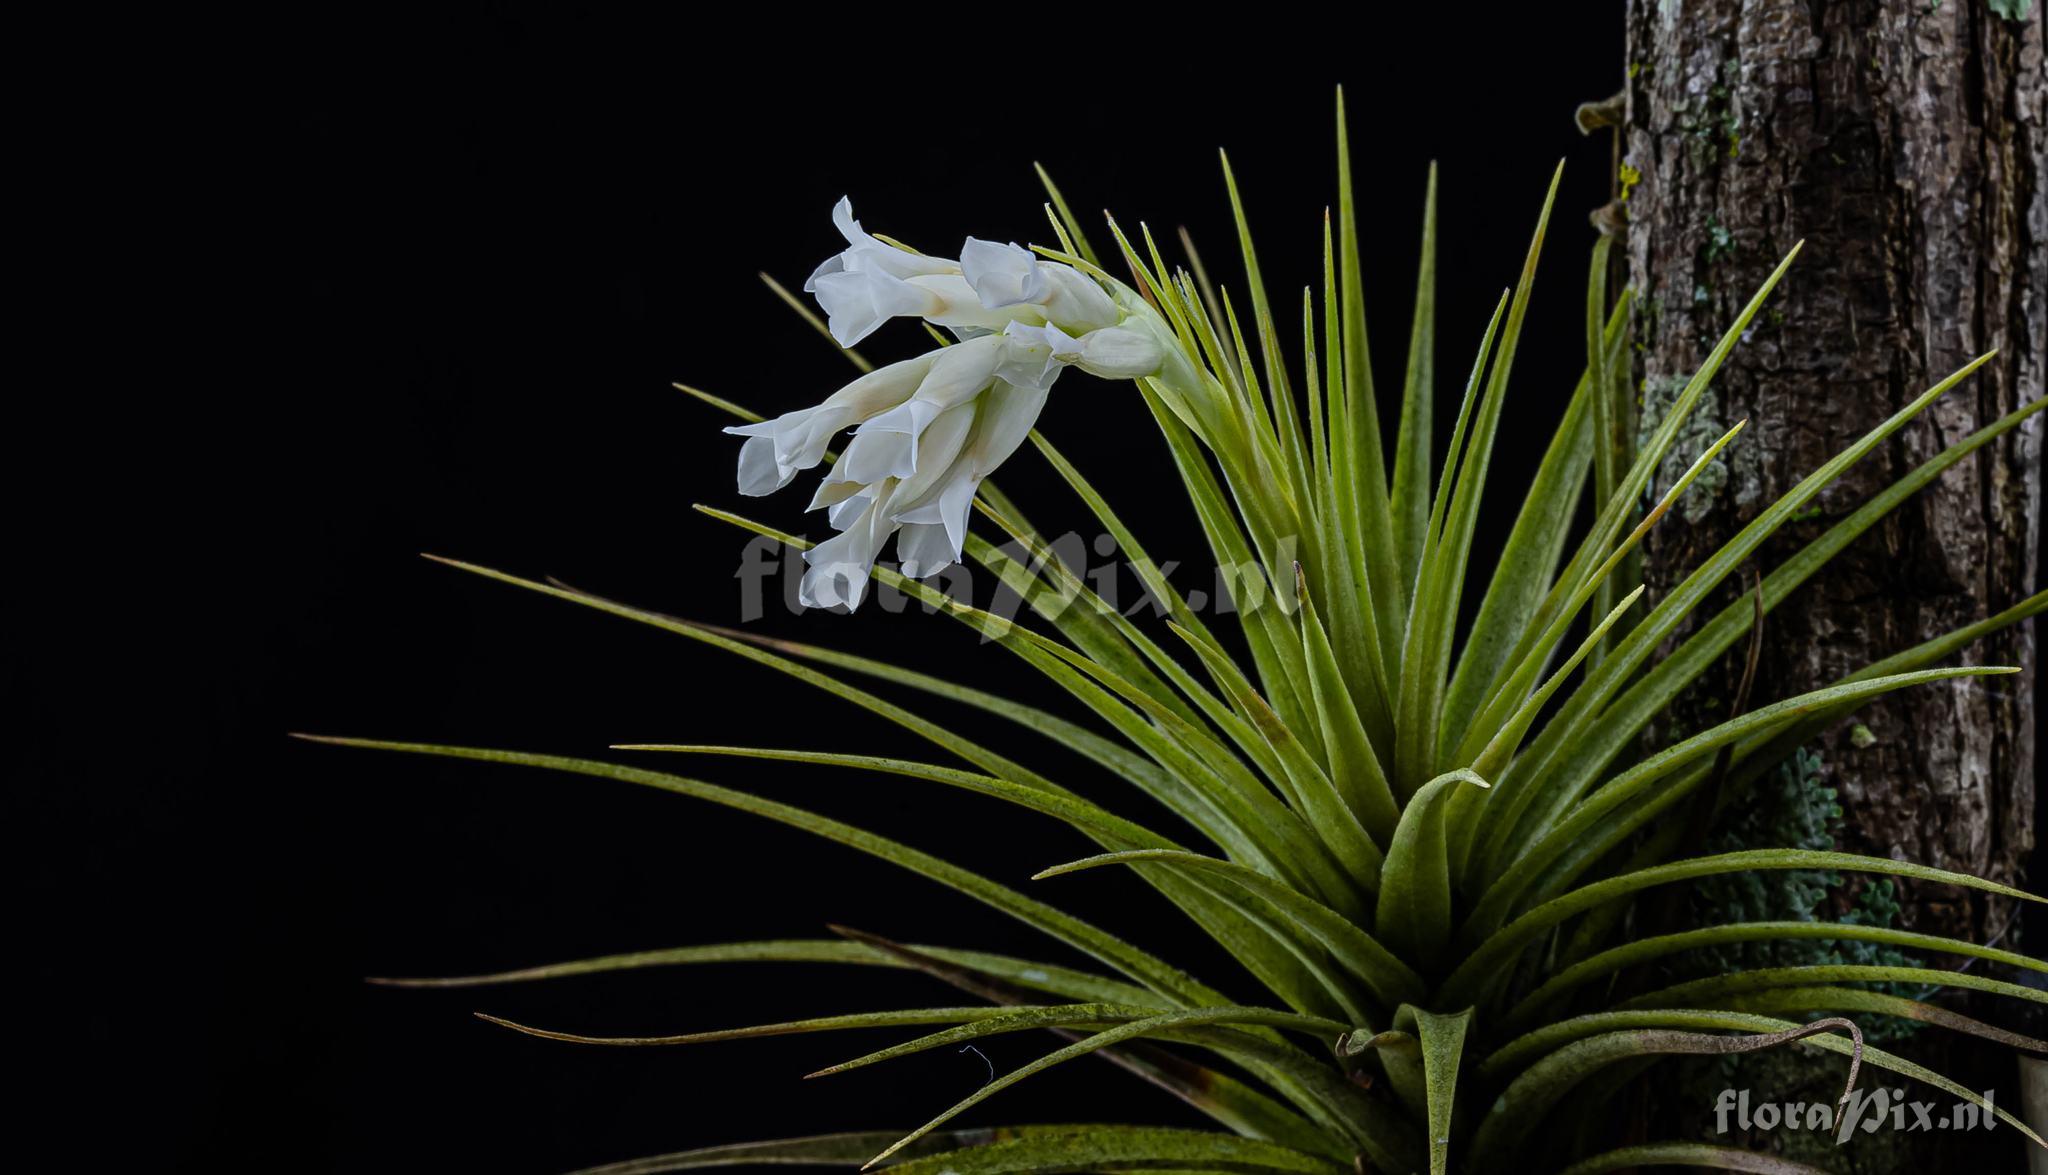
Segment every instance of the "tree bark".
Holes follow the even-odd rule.
[[[1672,584],[1798,480],[1947,374],[1992,348],[2000,354],[1821,495],[1819,516],[1789,525],[1756,561],[1764,571],[1922,460],[2042,393],[2048,292],[2048,81],[2044,76],[2042,6],[2013,22],[1981,0],[1629,0],[1625,197],[1631,275],[1639,296],[1637,372],[1652,423],[1778,260],[1802,239],[1804,251],[1704,399],[1699,421],[1659,479],[1663,486],[1716,435],[1745,416],[1751,425],[1645,548],[1652,590]],[[2037,416],[1913,497],[1770,614],[1755,700],[1758,704],[1826,684],[1878,658],[2010,606],[2037,588],[2041,420]],[[1816,746],[1845,813],[1841,847],[2016,882],[2033,844],[2035,643],[2031,622],[1970,648],[1962,661],[2021,666],[2021,675],[1913,689],[1871,706]],[[1985,941],[2006,931],[2013,905],[1968,890],[1909,886],[1902,921],[1917,929]]]

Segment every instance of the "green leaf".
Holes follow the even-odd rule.
[[[1883,992],[1828,986],[1771,988],[1720,1000],[1728,1010],[1769,1014],[1850,1013],[1874,1013],[1925,1023],[1989,1040],[2013,1049],[2048,1053],[2048,1042],[2008,1031],[1937,1006]]]
[[[1906,984],[1970,989],[2048,1005],[2048,992],[1971,973],[1919,967],[1838,964],[1801,966],[1747,970],[1693,980],[1636,996],[1615,1005],[1619,1008],[1653,1007],[1712,1007],[1731,997],[1775,987],[1799,987],[1861,982]]]
[[[1566,786],[1596,769],[1633,741],[1642,728],[1751,629],[1755,608],[1749,599],[1738,599],[1700,627],[1671,652],[1646,668],[1641,678],[1604,710],[1601,720],[1586,732],[1584,745],[1572,759]],[[1764,607],[1768,612],[1849,544],[1895,508],[1971,453],[2048,407],[2048,399],[2037,399],[1944,450],[1889,486],[1770,572],[1760,584]]]
[[[1329,778],[1314,761],[1305,747],[1229,660],[1222,650],[1197,634],[1170,624],[1171,629],[1192,646],[1266,741],[1281,769],[1274,780],[1309,826],[1368,894],[1378,887],[1384,857]]]
[[[871,1167],[887,1161],[894,1154],[955,1117],[997,1093],[1029,1077],[1064,1062],[1122,1042],[1166,1030],[1212,1025],[1243,1017],[1250,1009],[1218,1007],[1169,1012],[1105,1029],[992,1080],[882,1152],[866,1165]],[[1374,1162],[1394,1166],[1400,1158],[1396,1140],[1367,1135],[1359,1139]]]
[[[532,767],[605,778],[664,790],[766,817],[889,861],[983,902],[1097,958],[1170,1000],[1208,1005],[1226,1003],[1219,994],[1172,967],[1085,922],[957,866],[897,842],[793,806],[687,778],[593,760],[479,748],[307,735],[308,740],[334,745],[385,750]]]
[[[1499,347],[1460,462],[1443,535],[1423,573],[1402,659],[1396,724],[1395,787],[1405,796],[1434,774],[1450,653],[1476,520],[1485,485],[1494,438],[1562,168],[1562,163],[1554,174],[1501,331]]]
[[[1592,413],[1594,502],[1608,502],[1618,485],[1626,435],[1619,424],[1621,401],[1616,393],[1613,367],[1609,361],[1603,326],[1607,318],[1607,279],[1614,238],[1603,233],[1597,240],[1589,265],[1588,298],[1585,317],[1589,390]],[[1593,601],[1593,611],[1604,614],[1612,608],[1614,585],[1604,581],[1597,586]]]
[[[1867,1044],[1856,1045],[1809,1025],[1745,1013],[1674,1009],[1598,1013],[1556,1023],[1507,1044],[1480,1064],[1481,1072],[1506,1074],[1539,1057],[1511,1083],[1481,1127],[1474,1156],[1499,1154],[1542,1117],[1540,1110],[1593,1070],[1626,1058],[1663,1055],[1719,1055],[1776,1047],[1796,1037],[1811,1046],[1846,1055],[1859,1056],[1862,1064],[1914,1078],[1989,1110],[2040,1145],[2048,1145],[2031,1128],[1976,1093],[1928,1069]],[[1743,1036],[1711,1035],[1718,1030],[1751,1034]]]
[[[1427,1093],[1427,1137],[1431,1175],[1446,1175],[1456,1099],[1459,1065],[1472,1014],[1470,1009],[1455,1015],[1441,1015],[1417,1009],[1413,1013],[1416,1022]]]
[[[1512,671],[1478,713],[1457,752],[1459,759],[1479,755],[1488,740],[1513,723],[1506,717],[1527,692],[1562,640],[1581,607],[1597,596],[1597,588],[1610,582],[1611,575],[1724,449],[1746,426],[1747,420],[1737,422],[1699,455],[1648,513],[1587,577],[1553,611],[1554,597],[1544,602],[1552,617],[1547,626],[1528,630],[1508,656]],[[1603,611],[1609,624],[1621,617],[1610,605]],[[1562,671],[1553,681],[1563,680]]]
[[[1375,931],[1390,950],[1430,971],[1438,965],[1452,929],[1452,899],[1443,818],[1443,802],[1459,782],[1483,789],[1491,785],[1469,769],[1454,769],[1421,786],[1403,810],[1389,847],[1378,900]]]
[[[1827,485],[1992,357],[1987,353],[1945,378],[1809,475],[1761,513],[1662,598],[1645,619],[1585,681],[1552,725],[1558,733],[1555,748],[1569,756],[1582,732],[1593,724],[1593,718],[1695,607],[1765,541]],[[1598,767],[1581,758],[1571,770],[1546,772],[1540,789],[1545,795],[1529,808],[1521,829],[1541,832],[1574,797],[1586,774]],[[1533,835],[1518,830],[1518,839],[1535,839]]]
[[[1275,456],[1305,515],[1310,503],[1310,473],[1306,447],[1286,375],[1286,363],[1277,338],[1277,330],[1236,179],[1226,152],[1219,152],[1246,273],[1247,288],[1252,301],[1255,331],[1259,340],[1264,373],[1264,385],[1270,400],[1270,414],[1254,394],[1253,405],[1260,410],[1260,425],[1279,441]]]
[[[1531,1131],[1548,1118],[1553,1107],[1582,1080],[1604,1066],[1635,1058],[1674,1055],[1727,1055],[1780,1047],[1804,1038],[1831,1039],[1819,1035],[1847,1024],[1820,1023],[1740,1036],[1684,1031],[1666,1027],[1640,1027],[1585,1037],[1546,1055],[1510,1081],[1480,1125],[1473,1141],[1473,1163],[1484,1167],[1499,1166],[1519,1151]]]
[[[1474,721],[1460,752],[1477,754],[1476,739],[1504,727],[1503,713],[1528,687],[1578,611],[1597,591],[1720,453],[1746,427],[1746,420],[1737,423],[1703,451],[1643,518],[1591,573],[1579,578],[1578,586],[1559,604],[1556,594],[1546,598],[1542,610],[1553,617],[1540,634],[1532,627],[1508,656],[1515,669]],[[1529,806],[1531,787],[1514,787],[1528,777],[1511,772],[1511,783],[1497,799],[1502,809],[1483,812],[1479,823],[1490,824],[1490,833],[1479,850],[1481,866],[1496,876],[1503,855],[1514,851],[1502,841]],[[1600,636],[1585,648],[1588,653],[1600,645]],[[1526,726],[1515,734],[1517,748]],[[1610,613],[1609,622],[1619,619],[1620,613]],[[1562,673],[1552,681],[1563,681]]]
[[[1473,759],[1473,769],[1482,773],[1498,773],[1507,763],[1518,748],[1529,727],[1563,682],[1606,636],[1609,631],[1632,606],[1645,590],[1645,585],[1638,585],[1629,595],[1611,607],[1564,663],[1544,684],[1528,696],[1517,710],[1495,731]]]
[[[1154,600],[1162,603],[1170,620],[1204,636],[1210,635],[1206,625],[1172,586],[1138,540],[1101,495],[1066,457],[1039,431],[1034,430],[1028,435],[1033,444],[1089,509],[1096,519],[1115,540],[1119,551]]]
[[[1487,585],[1445,697],[1443,723],[1445,743],[1462,738],[1479,703],[1491,693],[1511,651],[1532,620],[1556,578],[1561,557],[1588,472],[1595,435],[1591,411],[1593,390],[1590,373],[1583,373],[1540,463]],[[1618,359],[1627,345],[1628,301],[1626,295],[1607,322],[1605,339],[1612,355]]]
[[[1013,630],[1027,644],[1018,650],[1081,698],[1186,784],[1188,790],[1211,806],[1222,829],[1242,838],[1247,857],[1307,892],[1324,897],[1343,910],[1363,909],[1356,889],[1314,835],[1221,746],[1092,662],[1024,630]],[[1093,687],[1060,670],[1059,661],[1106,685],[1152,721],[1146,723]]]
[[[1381,762],[1337,663],[1335,652],[1310,597],[1305,579],[1298,564],[1295,568],[1298,616],[1310,686],[1310,694],[1329,759],[1329,776],[1351,813],[1378,842],[1391,837],[1401,809],[1381,768]]]
[[[471,976],[420,978],[373,978],[367,981],[379,985],[420,988],[461,988],[536,981],[655,967],[732,962],[775,962],[830,963],[905,968],[911,964],[865,944],[844,939],[770,940],[685,947],[627,953]],[[992,976],[1014,985],[1089,1002],[1144,1004],[1155,1002],[1158,997],[1147,989],[1052,964],[975,951],[920,945],[912,949],[968,970]]]
[[[1041,1028],[1125,1024],[1157,1017],[1161,1009],[1111,1004],[1079,1004],[1054,1007],[1011,1006],[997,1009],[981,1009],[995,1014],[922,1021],[926,1023],[951,1023],[958,1026],[869,1053],[806,1075],[811,1078],[836,1075],[901,1057],[995,1035]],[[1342,1022],[1261,1008],[1209,1009],[1217,1015],[1202,1022],[1202,1026],[1248,1024],[1310,1032],[1329,1038],[1346,1030]],[[1161,1035],[1186,1035],[1188,1030],[1184,1025]]]
[[[1034,562],[1051,569],[1066,591],[1107,621],[1124,646],[1138,651],[1151,668],[1120,656],[1106,664],[1147,694],[1151,700],[1169,709],[1187,727],[1200,730],[1203,717],[1270,774],[1277,774],[1277,764],[1262,756],[1267,747],[1250,726],[1117,609],[1106,603],[1052,551],[1030,534],[995,512],[983,511],[1034,553]],[[1179,691],[1167,690],[1161,678]]]
[[[1505,1029],[1517,1029],[1527,1024],[1545,1004],[1590,982],[1674,953],[1737,943],[1812,940],[1876,942],[1916,952],[1959,955],[2047,973],[2048,963],[2012,952],[1955,939],[1894,928],[1853,923],[1793,921],[1759,921],[1705,927],[1626,942],[1560,970],[1534,990],[1501,1020]]]
[[[1283,1172],[1292,1175],[1350,1175],[1351,1166],[1267,1142],[1211,1132],[1142,1127],[1094,1126],[1067,1134],[1020,1138],[899,1163],[893,1169],[908,1175],[1063,1175],[1068,1173],[1164,1167],[1211,1171]]]
[[[1508,967],[1523,948],[1545,932],[1572,917],[1608,902],[1654,886],[1727,873],[1772,870],[1826,870],[1890,875],[1959,886],[2035,902],[2044,900],[2014,888],[1971,876],[1900,861],[1848,853],[1781,849],[1739,851],[1666,863],[1601,880],[1554,898],[1527,912],[1481,941],[1431,1000],[1438,1006],[1476,1002],[1478,995],[1506,980]]]
[[[795,658],[846,670],[933,695],[1002,717],[1042,736],[1116,774],[1148,794],[1166,784],[1165,774],[1157,765],[1122,745],[1047,711],[1006,698],[892,664],[823,647],[710,625],[698,625],[702,630]],[[979,764],[999,757],[978,747],[968,760]],[[1015,780],[1023,768],[995,772]],[[963,748],[975,746],[962,740]]]
[[[1399,559],[1394,540],[1385,457],[1374,390],[1366,325],[1361,240],[1343,90],[1339,87],[1337,95],[1337,132],[1341,285],[1343,324],[1343,365],[1345,410],[1341,435],[1349,463],[1340,466],[1339,502],[1349,502],[1357,520],[1354,532],[1369,584],[1380,646],[1397,650],[1406,624],[1400,602],[1406,595],[1397,584]]]
[[[763,748],[683,744],[614,744],[610,750],[711,755],[846,767],[892,774],[956,787],[1009,802],[1054,818],[1080,830],[1139,847],[1180,847],[1158,834],[1089,802],[989,776],[940,766],[884,757]]]
[[[898,1136],[892,1131],[868,1131],[723,1145],[642,1158],[585,1169],[571,1175],[645,1175],[712,1167],[766,1165],[840,1166],[858,1167],[879,1148]],[[942,1132],[928,1137],[921,1146],[904,1153],[905,1160],[945,1151],[960,1154],[963,1148],[981,1148],[1007,1141],[1046,1137],[1065,1137],[1088,1131],[1114,1129],[1087,1125],[1009,1127]],[[1188,1134],[1212,1137],[1204,1132],[1183,1131]]]
[[[788,673],[891,719],[999,775],[1057,795],[1073,798],[1072,793],[899,707],[737,640],[720,630],[663,617],[592,597],[458,564],[494,578],[554,594],[690,636]],[[1173,875],[1148,870],[1143,876],[1273,990],[1300,1007],[1332,1008],[1316,983],[1294,965],[1284,936],[1276,939],[1258,917],[1249,918],[1234,907],[1235,901],[1219,899]],[[1157,773],[1125,772],[1126,777],[1175,809],[1199,820],[1208,807],[1176,807],[1186,801],[1182,787],[1173,777],[1153,769]],[[923,686],[951,696],[962,696],[932,679],[924,679]],[[769,647],[787,647],[785,642],[756,641]],[[1052,672],[1072,678],[1071,672],[1054,665]],[[918,685],[914,675],[905,675],[907,682]],[[1081,682],[1077,688],[1094,689]]]
[[[1034,875],[1034,881],[1101,866],[1156,861],[1219,874],[1270,902],[1310,932],[1373,991],[1376,998],[1389,1007],[1418,998],[1422,990],[1421,979],[1403,962],[1351,921],[1269,877],[1235,863],[1197,854],[1167,850],[1135,850],[1102,854],[1048,868]]]
[[[1429,518],[1434,374],[1437,201],[1437,166],[1432,162],[1428,172],[1415,299],[1394,464],[1391,509],[1400,570],[1399,585],[1405,594],[1413,593],[1423,554]]]
[[[1595,791],[1542,839],[1529,845],[1480,899],[1462,932],[1466,942],[1475,942],[1496,926],[1517,905],[1555,890],[1597,859],[1602,847],[1654,815],[1657,807],[1645,807],[1622,819],[1615,815],[1617,809],[1679,771],[1711,756],[1717,750],[1756,730],[1769,730],[1810,712],[1922,684],[1964,677],[1999,675],[2016,671],[1992,667],[1961,667],[1897,675],[1813,691],[1749,712],[1650,756]],[[1546,878],[1546,889],[1534,885],[1549,866],[1570,852],[1575,867]],[[1684,793],[1672,787],[1656,799],[1669,803]]]
[[[1234,582],[1226,582],[1267,696],[1288,726],[1302,736],[1320,756],[1322,748],[1311,717],[1310,693],[1298,635],[1287,618],[1272,603],[1270,582],[1253,558],[1248,541],[1225,501],[1215,476],[1188,429],[1150,388],[1141,389],[1167,440],[1219,568],[1236,571]]]
[[[624,1047],[662,1047],[853,1029],[950,1024],[987,1020],[1013,1014],[1045,1011],[1038,1009],[1003,1006],[909,1009],[849,1014],[674,1035],[625,1037],[615,1036],[600,1037],[539,1028],[484,1013],[475,1013],[479,1019],[526,1035],[563,1042]],[[1112,1005],[1083,1005],[1089,1007],[1104,1007]]]
[[[1072,250],[1088,263],[1099,267],[1100,261],[1085,232],[1072,214],[1065,200],[1044,166],[1034,162],[1033,168],[1046,192],[1071,243]]]
[[[873,364],[852,348],[842,347],[831,333],[828,325],[813,312],[810,307],[767,273],[763,272],[757,275],[772,292],[860,371],[864,373],[874,370]]]
[[[1830,1175],[1826,1170],[1771,1154],[1694,1142],[1660,1142],[1622,1147],[1583,1159],[1564,1169],[1561,1175],[1604,1175],[1609,1172],[1631,1170],[1639,1167],[1686,1166],[1744,1172],[1754,1175]]]

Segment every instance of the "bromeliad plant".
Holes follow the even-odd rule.
[[[1762,616],[1892,508],[2042,408],[2040,399],[1967,437],[1911,471],[1709,615],[1709,597],[1826,486],[1990,357],[1948,377],[1802,481],[1649,607],[1627,586],[1639,541],[1741,428],[1694,454],[1674,450],[1706,387],[1794,258],[1785,257],[1639,447],[1623,378],[1627,296],[1607,307],[1605,242],[1596,250],[1588,295],[1587,364],[1490,576],[1474,581],[1467,564],[1556,180],[1521,272],[1484,329],[1441,467],[1433,476],[1434,179],[1391,464],[1366,343],[1354,190],[1340,102],[1338,221],[1325,223],[1322,291],[1304,293],[1299,353],[1289,356],[1227,165],[1251,314],[1109,224],[1128,282],[1111,273],[1048,181],[1055,248],[968,242],[955,262],[865,234],[843,202],[835,216],[850,245],[809,282],[844,348],[898,315],[952,332],[924,356],[865,372],[822,404],[768,421],[706,396],[742,418],[741,491],[765,494],[824,459],[833,436],[854,430],[814,497],[837,534],[816,546],[718,509],[707,512],[806,551],[805,603],[854,607],[874,577],[969,625],[1058,685],[1111,733],[962,685],[862,657],[674,618],[463,563],[463,569],[654,626],[787,674],[923,736],[965,767],[808,750],[697,746],[630,747],[871,770],[969,790],[1074,826],[1104,850],[1039,876],[1128,867],[1244,965],[1266,991],[1245,1003],[1073,915],[908,845],[776,801],[636,766],[516,752],[336,739],[332,741],[547,768],[643,784],[762,815],[859,849],[968,894],[1099,961],[1100,972],[842,931],[838,939],[703,945],[432,984],[484,983],[716,960],[830,962],[918,968],[970,993],[979,1004],[839,1016],[622,1043],[680,1043],[862,1026],[945,1026],[825,1073],[1007,1032],[1050,1028],[1067,1042],[910,1131],[800,1138],[660,1156],[618,1168],[643,1173],[749,1161],[894,1166],[908,1175],[1166,1169],[1324,1173],[1523,1170],[1547,1161],[1579,1174],[1652,1163],[1807,1171],[1785,1160],[1681,1141],[1575,1157],[1569,1131],[1536,1131],[1571,1097],[1593,1100],[1662,1055],[1737,1053],[1799,1041],[1990,1104],[1944,1077],[1863,1043],[1849,1016],[1906,1017],[2037,1051],[2043,1043],[1868,985],[1905,982],[2043,1001],[2041,992],[1971,972],[1896,966],[1803,966],[1720,975],[1657,989],[1646,966],[1699,948],[1800,937],[1876,942],[2043,972],[2048,965],[2009,951],[1883,927],[1818,921],[1716,925],[1632,938],[1622,916],[1637,894],[1707,876],[1757,870],[1860,870],[2039,900],[1991,882],[1888,859],[1782,848],[1688,856],[1688,825],[1859,705],[1886,692],[2011,670],[1937,666],[1981,636],[2039,613],[2045,596],[1872,664],[1822,689],[1750,710],[1668,746],[1643,747],[1644,728],[1708,668],[1752,646]],[[1236,570],[1242,664],[1178,594],[1105,499],[1033,426],[1063,367],[1132,381],[1156,419],[1218,563]],[[1217,1122],[1216,1132],[1110,1125],[945,1129],[956,1116],[1029,1076],[1093,1052],[1174,1093]],[[1028,438],[1114,537],[1168,617],[1161,632],[1106,605],[985,478]],[[1005,717],[1082,755],[1173,814],[1172,827],[1142,825],[858,682],[863,680]],[[963,557],[993,571],[1030,606],[1035,624],[1015,623],[947,597],[919,579]],[[1475,620],[1454,657],[1454,631],[1467,588],[1480,594]],[[1574,538],[1571,519],[1589,480],[1595,519]],[[1002,547],[967,526],[975,512],[1010,540]],[[874,565],[893,535],[901,570]],[[1660,469],[1685,469],[1654,495]]]

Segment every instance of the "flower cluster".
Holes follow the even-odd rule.
[[[747,437],[739,459],[739,490],[748,496],[770,494],[821,461],[833,437],[851,427],[853,438],[820,483],[809,508],[823,509],[837,534],[807,551],[800,601],[807,607],[856,607],[864,596],[872,564],[893,535],[903,574],[925,578],[960,560],[971,503],[982,481],[1024,442],[1060,372],[1070,365],[1107,378],[1135,378],[1155,374],[1166,355],[1152,328],[1088,275],[1017,246],[968,238],[956,260],[928,256],[880,241],[863,230],[843,198],[834,209],[834,222],[849,245],[818,268],[804,286],[824,308],[833,338],[850,348],[893,317],[917,317],[953,333],[959,342],[864,374],[816,406],[724,431]]]

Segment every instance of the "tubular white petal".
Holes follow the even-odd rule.
[[[1031,304],[1020,304],[993,309],[986,308],[978,294],[965,277],[959,274],[939,274],[913,277],[906,283],[928,293],[934,301],[919,313],[929,322],[959,331],[979,330],[998,331],[1010,322],[1023,318],[1034,322],[1042,316],[1042,308]]]
[[[818,465],[834,434],[900,404],[914,392],[929,371],[935,352],[870,371],[836,392],[819,405],[793,411],[771,420],[728,427],[722,431],[750,438],[740,457],[740,492],[757,497],[787,484],[797,471]]]
[[[1047,397],[1047,391],[997,382],[983,399],[975,432],[968,448],[976,467],[977,477],[987,477],[1023,443],[1042,411]]]
[[[907,524],[902,526],[897,538],[897,555],[902,573],[911,578],[922,579],[937,573],[958,560],[958,548],[952,543],[945,526],[930,524]]]
[[[867,501],[866,509],[840,533],[804,552],[807,568],[800,585],[799,602],[805,606],[825,608],[844,606],[851,612],[863,599],[873,563],[884,543],[899,527],[888,515],[888,505],[895,487],[892,481],[875,486],[872,498],[857,497],[849,501]]]
[[[834,530],[844,531],[854,524],[866,510],[872,497],[862,486],[862,491],[851,495],[827,510],[827,522]]]
[[[1015,385],[1043,390],[1050,387],[1064,365],[1058,353],[1057,342],[1046,335],[1049,331],[1063,339],[1065,335],[1053,326],[1037,326],[1013,321],[1004,331],[1009,343],[995,373],[998,378]]]
[[[960,261],[962,274],[984,309],[993,310],[1042,301],[1050,292],[1048,281],[1036,257],[1027,250],[1013,243],[1005,245],[969,237],[962,247]]]
[[[1134,379],[1158,373],[1165,357],[1164,349],[1147,333],[1122,327],[1106,327],[1089,332],[1080,339],[1078,366],[1092,374],[1109,379]]]
[[[957,263],[890,246],[865,232],[853,216],[850,198],[842,197],[833,208],[832,220],[848,244],[848,248],[821,265],[804,287],[806,292],[815,292],[815,283],[827,274],[865,270],[878,271],[902,278],[923,274],[958,273],[960,268]]]
[[[969,508],[981,482],[1021,446],[1044,406],[1047,392],[997,381],[979,401],[973,431],[958,455],[937,480],[925,484],[915,493],[896,494],[892,509],[897,523],[938,524],[945,527],[955,562],[965,541]]]
[[[796,470],[783,468],[776,460],[774,440],[769,435],[751,436],[742,447],[739,460],[738,477],[738,492],[748,496],[764,496],[784,486],[794,477]]]
[[[865,374],[843,387],[825,400],[821,407],[852,409],[858,422],[899,404],[913,394],[928,373],[939,352],[933,351],[885,366]]]
[[[866,490],[868,484],[842,475],[843,456],[820,483],[806,510],[813,511],[823,508],[835,507]]]
[[[915,444],[915,469],[906,475],[896,491],[896,501],[911,501],[944,476],[968,441],[982,401],[977,398],[941,412],[917,437]]]
[[[989,385],[1004,354],[1006,342],[1002,336],[991,335],[973,339],[943,349],[936,354],[928,372],[911,399],[933,404],[942,409],[972,398]]]
[[[828,330],[842,347],[853,347],[892,317],[923,315],[943,311],[944,304],[934,293],[877,268],[822,274],[809,283],[828,319]]]
[[[967,530],[968,513],[983,477],[973,472],[973,466],[964,459],[955,463],[940,482],[921,504],[899,511],[895,519],[898,523],[940,527],[945,534],[951,561],[957,561],[963,548]]]
[[[1100,327],[1116,325],[1123,317],[1114,299],[1092,279],[1069,266],[1049,262],[1042,267],[1050,290],[1043,303],[1045,317],[1073,331],[1083,332]]]
[[[906,477],[915,471],[917,456],[916,434],[888,429],[869,429],[865,424],[856,434],[835,468],[833,477],[864,484],[873,483],[888,477]],[[905,405],[887,415],[893,415],[914,405]]]

